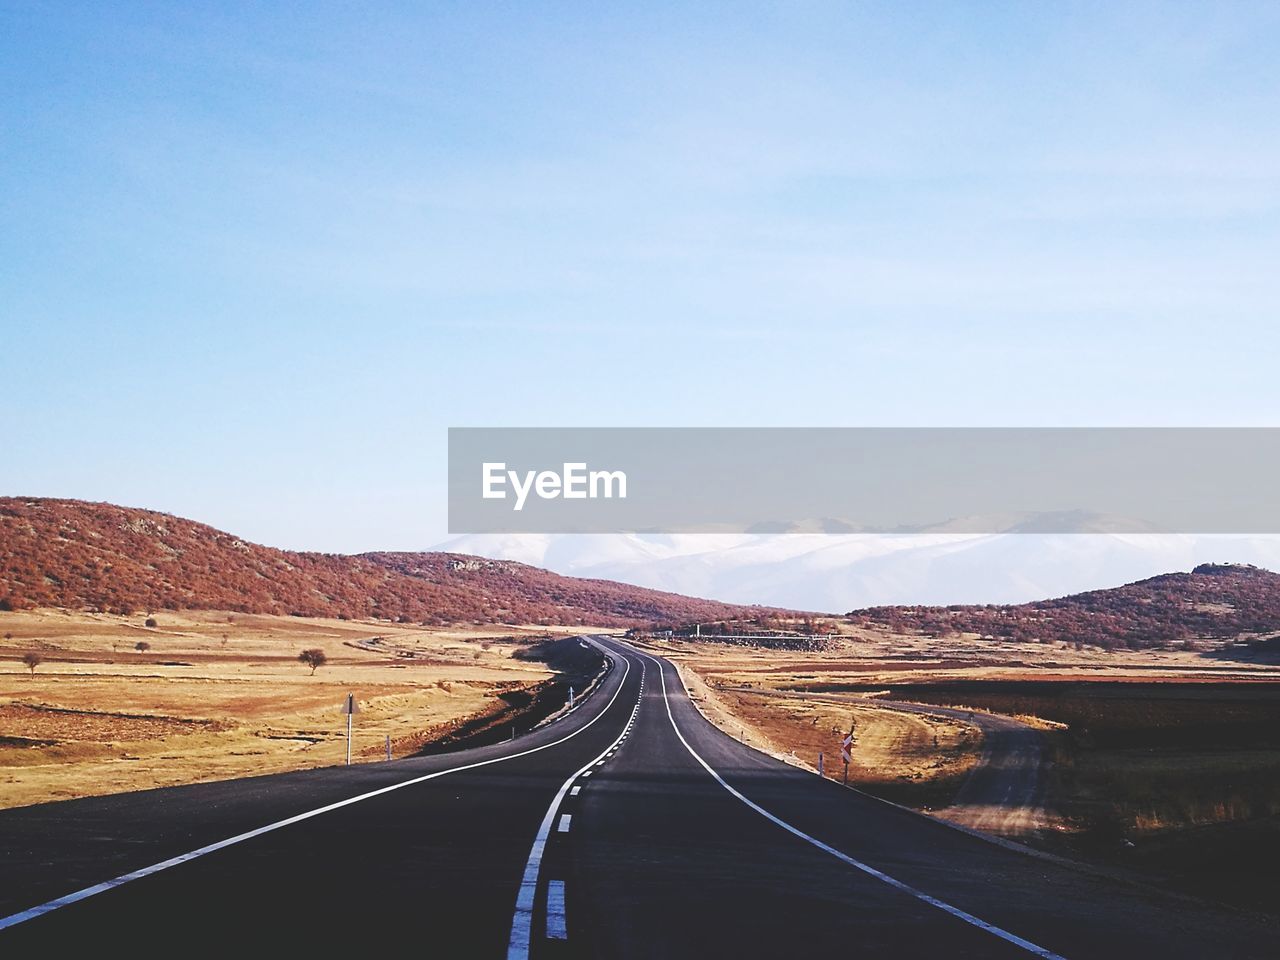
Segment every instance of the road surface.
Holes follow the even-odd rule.
[[[1045,824],[1043,767],[1044,737],[1039,730],[1009,717],[929,705],[919,711],[970,722],[979,727],[983,735],[981,755],[950,806],[936,811],[935,815],[983,832],[1010,837],[1025,835],[1043,828]],[[913,705],[894,703],[893,708],[910,709]]]
[[[876,699],[864,701],[870,706],[920,714],[946,717],[977,726],[982,731],[982,752],[951,806],[934,811],[934,815],[982,832],[1009,837],[1021,836],[1043,828],[1046,818],[1044,807],[1044,737],[1040,731],[1013,718],[957,708]]]
[[[959,708],[884,699],[857,694],[768,691],[747,687],[734,687],[738,692],[775,698],[850,704],[922,715],[942,716],[976,726],[983,732],[981,753],[950,806],[933,811],[932,815],[990,834],[1009,837],[1023,836],[1043,828],[1047,820],[1044,805],[1044,738],[1039,730],[1012,718]]]
[[[104,947],[143,956],[189,951],[205,954],[323,951],[325,956],[411,950],[428,957],[793,957],[833,955],[913,957],[1272,957],[1279,929],[1274,921],[1131,884],[1043,857],[1011,850],[842,788],[741,745],[707,723],[687,699],[673,666],[611,640],[598,639],[615,665],[595,694],[570,716],[513,742],[441,756],[87,799],[0,812],[0,945],[59,957]]]

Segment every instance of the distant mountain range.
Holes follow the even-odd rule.
[[[609,578],[661,590],[676,590],[733,602],[761,603],[796,609],[835,611],[890,604],[1019,603],[1104,588],[1206,563],[1234,561],[1280,570],[1280,537],[1108,533],[1102,524],[1090,521],[1073,534],[1027,532],[987,534],[949,530],[905,535],[827,532],[764,533],[731,535],[470,535],[447,540],[436,549],[518,560],[566,575]],[[1034,517],[1015,516],[1008,529],[1036,530]]]
[[[122,613],[158,609],[211,609],[319,617],[378,618],[426,624],[485,623],[623,626],[684,623],[779,614],[784,611],[720,603],[603,580],[566,577],[517,562],[441,552],[341,555],[285,551],[253,544],[203,524],[152,511],[82,501],[29,498],[0,498],[0,609],[51,606]]]

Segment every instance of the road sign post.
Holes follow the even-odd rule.
[[[359,708],[354,698],[354,694],[349,692],[347,697],[343,704],[342,711],[346,716],[347,724],[346,764],[351,765],[352,747],[352,730],[353,724],[352,719],[355,713],[359,713]]]

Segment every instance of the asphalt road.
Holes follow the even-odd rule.
[[[775,698],[852,704],[921,715],[941,716],[978,726],[982,733],[982,750],[977,762],[960,788],[953,805],[934,811],[934,815],[985,833],[1008,837],[1018,837],[1043,828],[1047,819],[1044,804],[1044,736],[1039,730],[1012,718],[959,708],[867,697],[862,694],[767,691],[751,688],[734,688],[742,692]]]
[[[135,955],[324,951],[324,955],[406,949],[438,957],[796,957],[831,953],[901,957],[1272,957],[1280,927],[1273,921],[1125,882],[1042,856],[1018,852],[863,796],[746,748],[709,725],[689,702],[671,665],[604,639],[615,665],[597,692],[572,715],[511,743],[441,756],[89,799],[0,812],[0,918],[0,947],[66,956],[73,950],[124,949]],[[24,911],[131,871],[146,874],[33,916]],[[149,872],[147,868],[232,838],[236,841]]]

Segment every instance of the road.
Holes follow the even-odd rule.
[[[982,733],[981,753],[950,806],[933,811],[933,815],[985,833],[1009,837],[1019,837],[1043,828],[1047,819],[1044,807],[1044,738],[1040,731],[1013,718],[959,708],[884,699],[857,694],[759,690],[748,687],[734,687],[739,692],[781,699],[849,704],[928,716],[940,716],[977,726]]]
[[[844,954],[904,957],[1271,957],[1280,927],[1273,921],[1103,876],[1085,868],[1006,848],[856,793],[756,752],[719,732],[697,713],[670,664],[600,637],[614,666],[594,695],[566,718],[510,743],[440,756],[96,798],[0,812],[0,918],[0,946],[50,952],[125,947],[143,957],[175,951],[372,951],[404,948],[439,957],[765,957]],[[88,888],[91,894],[60,906],[55,899]],[[132,871],[142,874],[119,884],[103,883]]]
[[[1012,718],[957,708],[875,699],[867,702],[868,706],[926,715],[941,716],[978,726],[982,733],[982,750],[977,762],[949,807],[933,811],[935,815],[976,830],[1001,836],[1016,837],[1041,829],[1045,824],[1043,767],[1044,737],[1039,730]]]
[[[1040,731],[1013,718],[943,707],[923,707],[902,703],[893,703],[886,706],[944,716],[973,723],[982,731],[982,751],[977,763],[950,806],[934,812],[938,816],[982,832],[1011,837],[1029,834],[1041,829],[1045,824],[1043,767],[1044,737]]]

